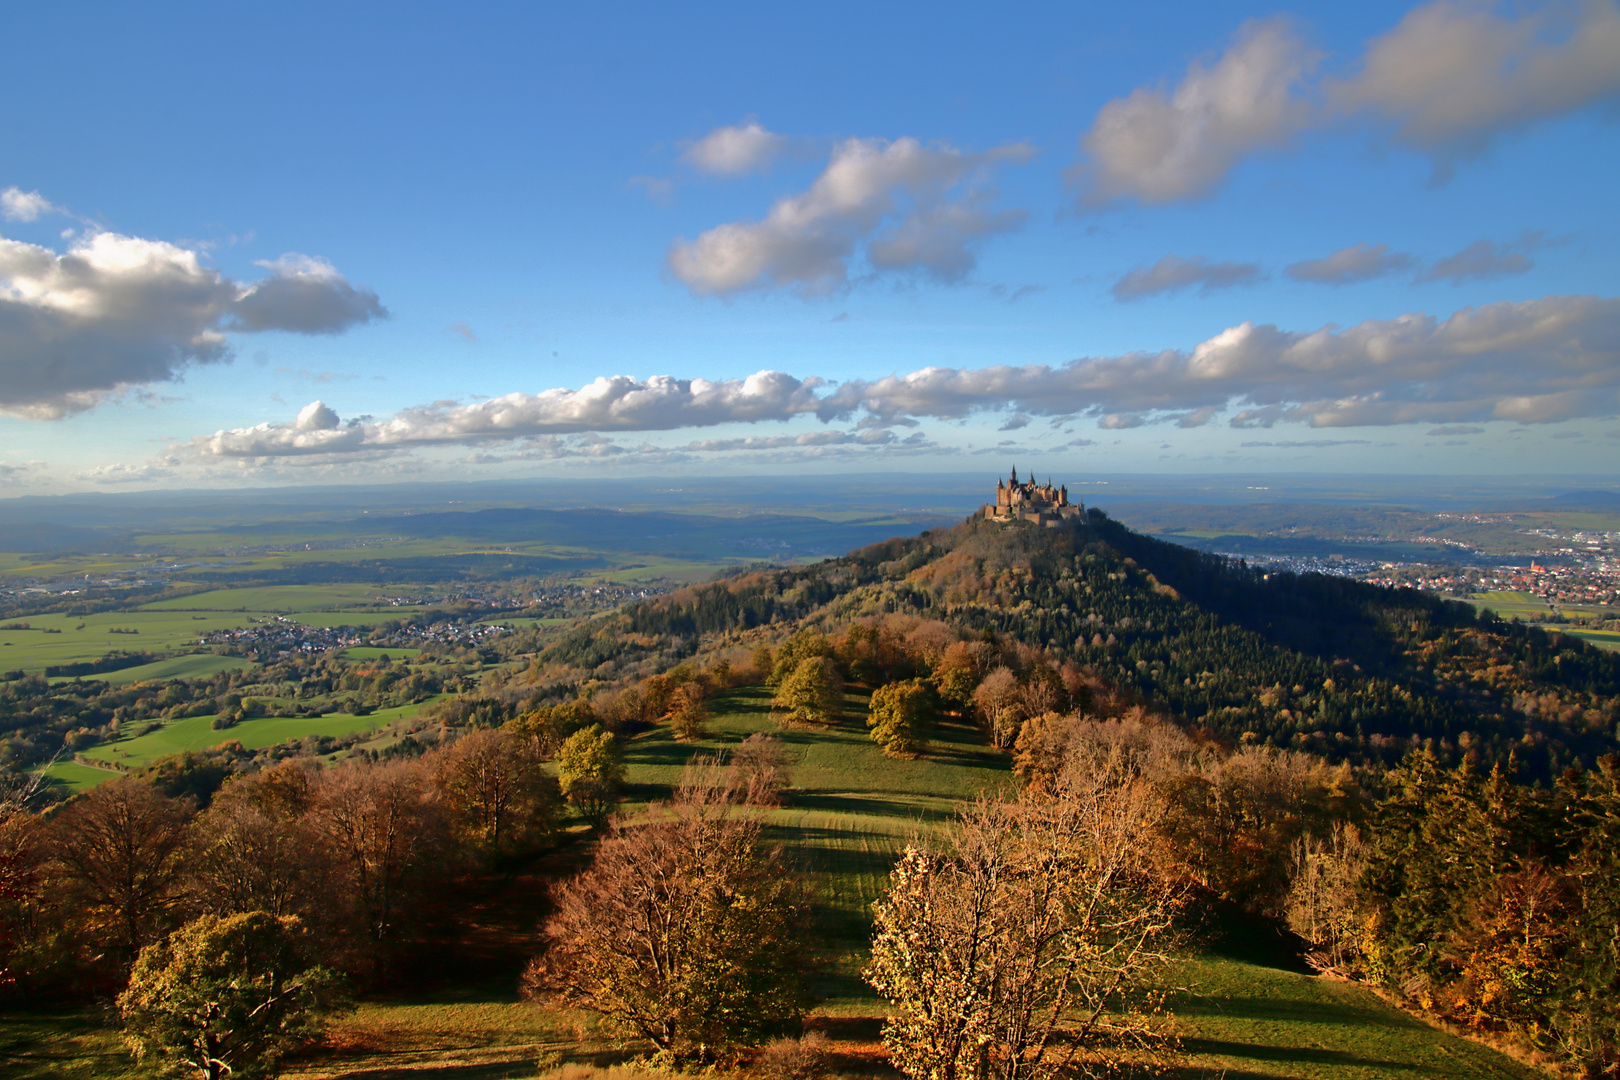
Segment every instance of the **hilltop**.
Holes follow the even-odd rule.
[[[539,653],[525,690],[560,693],[588,679],[602,682],[667,666],[708,648],[777,639],[794,627],[830,631],[858,621],[915,620],[1023,650],[1027,663],[1059,672],[1071,703],[1083,709],[1099,699],[1145,704],[1220,742],[1310,750],[1336,760],[1392,763],[1413,746],[1431,742],[1441,754],[1507,763],[1549,778],[1572,764],[1588,766],[1620,745],[1620,658],[1574,638],[1503,620],[1461,602],[1323,576],[1271,573],[1133,532],[1094,508],[1062,529],[980,520],[868,546],[843,557],[797,568],[761,567],[637,604],[577,627]]]

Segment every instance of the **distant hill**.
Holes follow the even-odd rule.
[[[1601,490],[1581,490],[1562,494],[1548,499],[1548,504],[1559,509],[1570,510],[1620,511],[1620,492]]]
[[[975,522],[881,543],[808,567],[755,571],[639,604],[566,634],[541,659],[599,680],[756,629],[815,627],[833,634],[855,621],[900,617],[943,622],[957,635],[995,643],[1000,657],[1026,679],[1069,664],[1106,693],[1141,702],[1221,741],[1308,749],[1336,759],[1394,761],[1413,744],[1431,740],[1442,754],[1509,762],[1545,778],[1620,748],[1620,657],[1565,636],[1479,614],[1471,606],[1407,589],[1387,589],[1329,576],[1271,573],[1134,532],[1093,509],[1080,527],[1053,529]],[[1064,706],[1088,708],[1087,693],[1077,693]]]

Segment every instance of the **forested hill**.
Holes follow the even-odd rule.
[[[715,642],[778,638],[801,626],[838,634],[852,624],[898,627],[909,619],[941,624],[955,636],[986,642],[1025,683],[1062,671],[1069,707],[1089,707],[1092,686],[1106,699],[1138,701],[1223,741],[1308,749],[1337,759],[1394,761],[1414,742],[1431,740],[1442,754],[1496,762],[1515,758],[1527,775],[1551,778],[1570,765],[1587,765],[1620,746],[1620,657],[1574,639],[1479,614],[1466,604],[1324,576],[1271,573],[1138,534],[1093,509],[1082,523],[1062,530],[977,522],[873,545],[839,558],[800,568],[755,570],[634,606],[570,632],[542,657],[549,665],[609,679],[655,659],[691,654]]]

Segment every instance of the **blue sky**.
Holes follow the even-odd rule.
[[[1620,6],[1587,4],[1101,5],[509,5],[39,6],[9,15],[0,70],[0,352],[0,494],[127,488],[468,477],[1003,468],[1008,459],[1049,472],[1620,473],[1620,256],[1614,180],[1620,157]]]

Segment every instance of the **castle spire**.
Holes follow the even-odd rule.
[[[1011,484],[1017,487],[1018,483],[1016,468],[1014,463],[1011,473]]]

